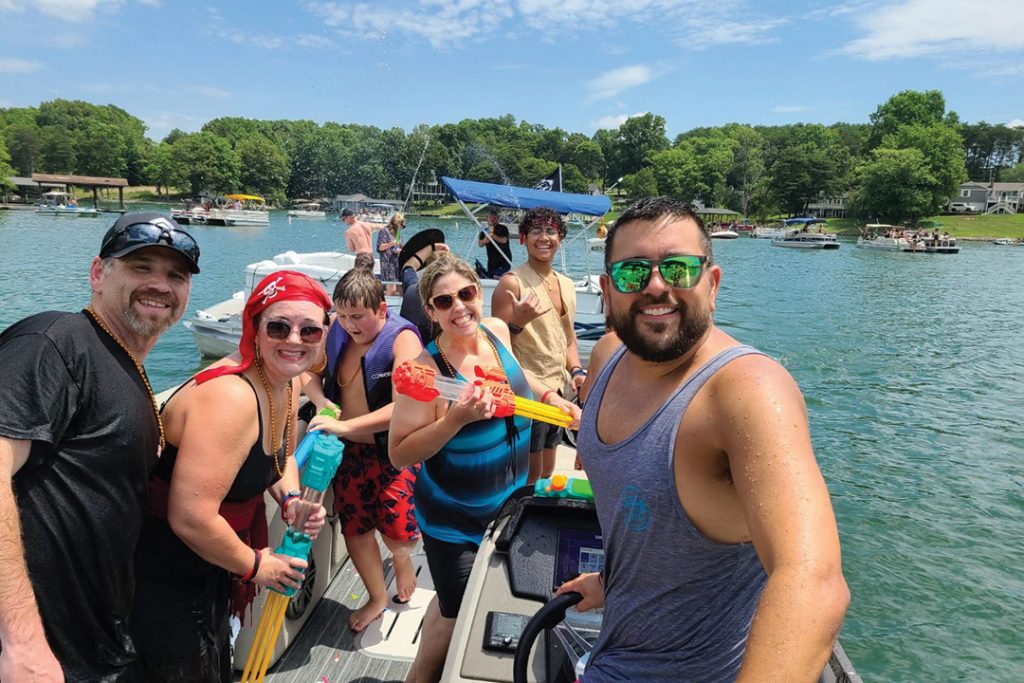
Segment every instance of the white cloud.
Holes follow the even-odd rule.
[[[67,22],[79,22],[89,20],[97,10],[102,9],[116,10],[125,4],[126,0],[35,0],[30,3],[23,3],[45,15]],[[0,0],[0,11],[13,11],[20,12],[23,8],[19,6],[16,0]],[[155,7],[160,5],[160,0],[134,0],[143,4]]]
[[[367,39],[385,39],[394,34],[409,35],[424,39],[437,49],[445,50],[467,42],[482,42],[500,34],[505,40],[524,27],[546,40],[565,40],[567,35],[575,37],[600,32],[604,38],[599,50],[610,54],[621,53],[626,48],[606,39],[608,32],[627,24],[657,31],[681,47],[699,49],[712,45],[769,42],[773,31],[785,21],[762,18],[749,10],[750,0],[418,0],[414,2],[380,0],[374,3],[310,2],[305,8],[341,33]]]
[[[632,65],[608,71],[587,83],[587,87],[591,93],[588,99],[592,101],[611,98],[616,96],[624,90],[638,86],[653,80],[655,76],[651,68],[644,65]]]
[[[212,86],[202,85],[187,88],[191,91],[206,97],[217,98],[227,98],[230,94],[229,92]]]
[[[809,111],[810,107],[802,105],[777,105],[771,108],[774,113],[795,113]]]
[[[13,74],[22,74],[34,72],[42,68],[44,64],[36,61],[14,58],[0,58],[0,73]]]
[[[1012,128],[1024,128],[1024,119],[1019,118],[1015,118],[1007,123],[1007,127]]]
[[[952,54],[982,52],[988,55],[994,52],[1012,52],[1024,49],[1024,33],[1020,29],[1020,0],[993,0],[965,5],[961,0],[906,0],[896,4],[890,4],[860,16],[857,22],[866,34],[843,47],[840,52],[870,61],[927,56],[941,56],[948,59]]]
[[[186,132],[197,132],[206,120],[201,117],[173,112],[160,111],[152,114],[141,116],[148,128],[147,136],[155,140],[162,140],[172,129],[177,128]]]
[[[604,129],[613,130],[618,128],[629,119],[642,116],[649,112],[638,112],[630,115],[625,114],[621,115],[610,115],[602,117],[593,122],[592,125],[595,130],[600,129]]]

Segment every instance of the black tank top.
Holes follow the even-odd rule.
[[[261,494],[280,479],[274,466],[275,460],[280,463],[282,471],[286,460],[287,434],[274,457],[267,455],[263,447],[264,434],[261,411],[257,409],[259,428],[258,437],[241,467],[224,499],[225,502],[242,502]],[[168,442],[153,474],[169,483],[171,480],[178,450],[177,445]],[[246,382],[257,396],[257,404],[259,403],[255,388],[249,379],[243,375],[237,375]]]

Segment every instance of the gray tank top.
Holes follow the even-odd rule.
[[[722,544],[708,539],[694,527],[680,503],[674,479],[673,448],[681,420],[694,395],[715,372],[735,358],[761,352],[743,345],[723,350],[688,379],[634,434],[615,444],[603,444],[597,434],[597,416],[609,378],[626,350],[621,345],[598,376],[583,411],[578,443],[580,457],[593,487],[604,538],[606,595],[603,627],[583,679],[585,683],[604,683],[610,681],[733,681],[739,671],[752,618],[767,577],[752,544]]]

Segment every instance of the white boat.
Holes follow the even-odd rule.
[[[79,207],[75,199],[65,192],[57,191],[50,191],[42,195],[42,203],[36,206],[35,211],[40,214],[79,217],[99,217],[99,211],[93,207]]]
[[[606,238],[594,237],[592,238],[588,238],[587,242],[589,251],[605,252]]]
[[[1005,237],[993,239],[991,243],[994,245],[1003,246],[1020,246],[1024,245],[1024,242],[1016,239]]]
[[[397,211],[393,205],[382,203],[362,203],[354,210],[356,219],[370,225],[372,230],[376,231],[388,225],[391,218]]]
[[[324,219],[327,213],[321,209],[321,204],[317,202],[302,202],[295,204],[294,208],[287,210],[287,217],[290,219],[294,218],[305,219]]]
[[[270,259],[247,265],[245,269],[245,289],[237,292],[230,298],[208,308],[200,309],[184,324],[191,331],[197,347],[203,357],[220,358],[237,350],[242,331],[242,312],[245,302],[252,290],[266,275],[279,270],[291,270],[303,273],[320,282],[330,296],[342,275],[354,266],[353,254],[338,252],[297,253],[289,250]],[[576,284],[577,306],[577,331],[583,356],[585,343],[588,350],[604,331],[603,303],[596,275]],[[498,281],[486,279],[482,281],[483,289],[484,314],[489,315],[491,297]],[[388,296],[386,300],[389,306],[398,311],[401,306],[401,298]],[[379,272],[379,261],[374,268]]]
[[[903,229],[897,226],[875,223],[877,224],[867,224],[862,231],[862,236],[858,238],[856,247],[870,250],[900,252],[914,252],[919,250],[914,248],[914,242],[903,235]]]
[[[736,239],[740,236],[738,232],[728,229],[719,229],[709,233],[709,237],[712,239]]]
[[[269,212],[264,198],[260,196],[240,194],[229,194],[224,197],[230,202],[221,208],[215,208],[211,210],[206,222],[210,225],[237,226],[264,226],[269,225]]]
[[[957,254],[961,250],[954,237],[945,236],[940,238],[924,240],[924,249],[926,253],[943,254]]]
[[[773,227],[761,226],[760,225],[754,227],[750,232],[750,237],[764,239],[774,239],[786,237],[787,231],[785,227]]]
[[[840,245],[834,233],[816,232],[811,231],[811,226],[816,223],[825,223],[822,219],[811,217],[803,217],[784,220],[785,225],[790,228],[794,225],[803,226],[797,229],[790,229],[784,236],[772,239],[771,246],[790,248],[830,250],[838,249]]]

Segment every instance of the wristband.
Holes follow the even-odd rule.
[[[523,332],[523,328],[509,321],[508,326],[509,330],[512,335],[517,335]]]
[[[261,554],[259,550],[254,548],[253,550],[254,554],[254,560],[252,568],[244,575],[239,578],[242,583],[250,583],[255,577],[258,571],[261,561]]]
[[[579,366],[575,366],[574,368],[570,370],[570,377],[574,379],[578,376],[586,376],[587,374],[586,370]]]
[[[555,393],[554,390],[548,389],[543,393],[541,398],[540,401],[541,403],[545,403],[547,398],[550,394]]]
[[[293,490],[286,493],[284,497],[281,499],[280,506],[281,517],[284,522],[285,519],[285,513],[288,505],[298,499],[301,495],[300,491]]]

